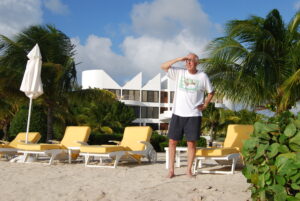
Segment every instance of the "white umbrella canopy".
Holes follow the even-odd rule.
[[[32,99],[36,99],[38,97],[43,94],[43,88],[41,80],[41,73],[42,59],[40,51],[38,44],[36,44],[33,49],[29,52],[27,56],[29,59],[27,62],[26,68],[21,85],[20,90],[24,92],[27,97],[29,97],[30,101],[29,106],[28,117],[26,133],[26,144],[28,141],[28,135],[30,122]]]

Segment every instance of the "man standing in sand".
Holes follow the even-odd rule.
[[[204,72],[200,72],[197,68],[199,60],[198,56],[192,52],[186,56],[173,59],[162,64],[161,68],[166,71],[169,78],[175,81],[176,85],[176,89],[174,99],[173,112],[168,132],[169,142],[169,172],[168,177],[171,178],[175,176],[174,170],[175,152],[178,141],[182,140],[184,134],[187,140],[188,150],[188,165],[186,174],[192,178],[192,171],[191,171],[196,149],[196,142],[199,138],[200,134],[202,111],[206,109],[214,94],[213,88],[208,77]],[[185,60],[185,65],[186,69],[178,68],[171,66],[174,64]],[[204,94],[205,90],[208,94],[204,101]]]

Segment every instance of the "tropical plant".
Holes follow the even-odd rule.
[[[29,132],[38,132],[42,135],[41,141],[45,143],[46,138],[46,134],[45,136],[47,130],[46,125],[47,127],[46,120],[46,116],[43,110],[43,107],[39,106],[40,105],[33,104],[33,108],[31,115],[30,127]],[[9,134],[10,132],[10,138],[12,138],[16,136],[19,132],[25,132],[27,127],[28,115],[28,106],[23,106],[14,116],[11,122],[10,123]]]
[[[254,124],[254,131],[249,140],[245,141],[242,152],[245,162],[245,168],[243,169],[243,173],[251,185],[250,189],[251,189],[253,200],[262,201],[272,200],[279,201],[293,201],[300,200],[300,118],[300,112],[296,118],[290,112],[285,112],[280,115],[265,121],[259,121]]]
[[[55,28],[54,26],[48,25],[44,26],[31,26],[15,36],[12,40],[0,34],[0,48],[1,53],[0,62],[0,67],[1,82],[5,82],[5,87],[2,86],[1,93],[13,93],[21,97],[26,98],[19,90],[21,83],[27,60],[27,53],[33,48],[36,43],[39,44],[42,56],[42,69],[41,73],[44,91],[44,93],[41,97],[41,104],[46,107],[47,119],[47,140],[52,139],[53,133],[53,122],[54,114],[58,114],[66,109],[67,102],[65,94],[71,91],[76,82],[76,71],[73,58],[74,54],[74,45],[72,45],[70,39],[63,33]],[[1,79],[5,77],[5,81]]]
[[[254,106],[270,104],[275,107],[277,113],[284,111],[294,105],[296,101],[300,100],[300,49],[299,36],[300,12],[297,12],[286,27],[277,9],[273,9],[265,18],[253,16],[245,20],[235,20],[228,22],[225,31],[225,36],[218,38],[211,42],[208,47],[209,53],[209,57],[202,60],[205,70],[210,77],[212,82],[219,94],[235,102],[240,102],[246,105]]]
[[[114,94],[106,90],[94,89],[89,89],[85,90],[80,90],[69,94],[70,103],[69,108],[70,113],[73,118],[69,120],[74,124],[84,125],[88,125],[92,128],[93,132],[106,133],[108,134],[117,132],[118,133],[122,133],[125,127],[128,125],[136,118],[133,109],[120,102],[116,100],[116,98]]]

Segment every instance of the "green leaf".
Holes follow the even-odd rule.
[[[255,135],[261,133],[263,130],[263,126],[264,128],[265,124],[261,122],[255,122],[254,125],[254,133]]]
[[[278,201],[285,201],[287,197],[287,194],[285,188],[283,186],[276,184],[278,185],[274,185],[269,188],[274,192],[274,197],[275,199],[273,200]]]
[[[254,158],[254,160],[256,160],[262,156],[263,156],[265,152],[268,147],[268,145],[260,144],[258,147],[257,152]]]
[[[293,183],[291,184],[291,188],[293,188],[295,190],[300,190],[300,185],[296,184],[297,183]]]
[[[255,184],[256,186],[258,183],[258,174],[252,174],[251,179],[251,183]]]
[[[288,139],[289,138],[285,135],[280,135],[279,139],[279,143],[282,144],[286,144]]]
[[[255,138],[251,138],[249,139],[244,141],[243,147],[243,151],[244,150],[247,152],[254,149],[258,143],[257,139]]]
[[[284,135],[288,136],[286,137],[290,137],[294,136],[297,130],[295,125],[292,123],[288,124],[289,125],[285,128],[284,132]]]
[[[279,131],[280,129],[278,125],[276,124],[265,124],[262,128],[262,132],[271,133],[269,132]]]
[[[267,153],[267,156],[270,158],[272,158],[277,155],[279,150],[278,150],[280,146],[280,144],[276,143],[274,143],[270,146],[269,146],[268,150],[271,151]]]
[[[287,201],[299,201],[299,199],[293,196],[288,196],[287,199]]]
[[[300,129],[300,119],[296,119],[298,120],[294,120],[294,123],[297,128]]]
[[[265,180],[266,182],[265,173],[261,174],[258,176],[258,186],[261,188],[265,186]]]
[[[300,177],[300,174],[296,174],[292,176],[291,175],[290,179],[293,183],[297,183],[297,179],[298,181]]]
[[[293,151],[300,152],[300,131],[298,131],[296,135],[289,140],[289,146]]]
[[[281,153],[286,153],[290,152],[289,148],[285,145],[281,145],[278,147],[278,151]]]
[[[294,170],[293,169],[293,159],[297,158],[296,157],[296,154],[292,153],[288,153],[286,154],[281,154],[278,156],[277,156],[275,164],[277,166],[277,170],[279,175],[290,175],[292,174]]]
[[[275,179],[277,183],[283,186],[285,185],[286,181],[284,177],[278,175],[274,175]]]

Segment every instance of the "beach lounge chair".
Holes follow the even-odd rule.
[[[134,127],[126,127],[124,131],[123,137],[121,142],[112,141],[118,143],[117,145],[84,145],[80,147],[80,155],[85,157],[85,167],[105,167],[116,168],[120,160],[132,160],[136,161],[140,163],[142,157],[147,157],[149,161],[156,162],[156,153],[154,149],[150,143],[150,139],[152,134],[152,129],[148,126],[138,126]],[[100,165],[95,164],[91,164],[90,162],[91,156],[92,158],[99,157]],[[104,163],[105,159],[111,159],[108,161],[114,160],[114,163],[110,166],[109,163]]]
[[[237,125],[231,124],[233,125],[228,125],[226,137],[222,148],[201,148],[196,150],[194,165],[193,170],[194,173],[213,173],[230,174],[234,173],[237,161],[241,157],[240,153],[243,146],[243,142],[250,137],[250,135],[253,131],[253,125]],[[200,169],[202,166],[202,161],[207,159],[211,159],[216,161],[219,163],[223,161],[227,161],[231,162],[231,171],[225,171],[203,170],[198,170],[198,165]]]
[[[29,162],[30,155],[38,158],[38,156],[50,156],[49,165],[51,165],[55,159],[63,160],[64,159],[69,159],[69,162],[71,162],[71,159],[76,159],[81,145],[82,144],[86,143],[89,137],[91,131],[90,127],[86,126],[68,126],[66,128],[64,136],[61,142],[56,142],[56,144],[20,144],[16,147],[18,147],[18,152],[25,154],[21,162]]]
[[[16,136],[11,142],[0,140],[0,154],[1,156],[5,156],[8,160],[11,157],[15,156],[17,153],[17,145],[25,143],[26,137],[26,132],[21,132],[16,135]],[[31,143],[36,143],[40,140],[41,136],[39,132],[29,132],[28,135],[28,143],[33,144]]]

